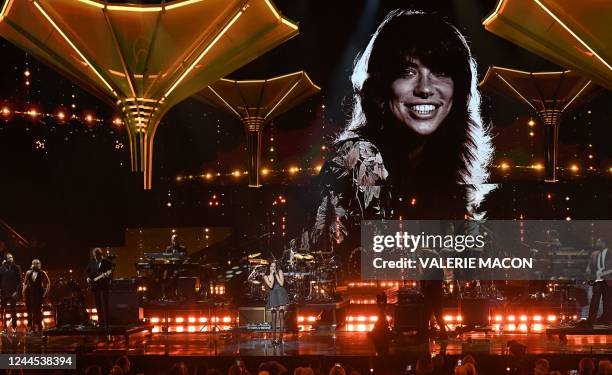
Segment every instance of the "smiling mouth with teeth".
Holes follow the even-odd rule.
[[[411,110],[417,113],[417,114],[421,114],[425,115],[433,113],[436,110],[437,106],[432,104],[415,104],[411,105],[406,103],[406,107]]]

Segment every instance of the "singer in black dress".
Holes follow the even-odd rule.
[[[264,281],[269,289],[270,289],[266,306],[267,309],[271,311],[272,319],[271,327],[272,329],[272,344],[274,345],[281,344],[283,340],[284,322],[286,312],[289,301],[287,292],[284,286],[284,275],[281,269],[277,266],[277,262],[273,260],[270,262],[269,271],[264,277]],[[276,340],[277,320],[280,320],[279,334],[279,338]]]

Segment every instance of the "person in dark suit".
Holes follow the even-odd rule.
[[[109,299],[109,287],[112,276],[112,263],[107,259],[103,258],[102,251],[100,248],[94,248],[92,252],[93,256],[88,265],[86,270],[87,280],[93,295],[94,295],[98,318],[98,323],[100,327],[108,327]]]
[[[612,321],[612,254],[609,249],[607,239],[599,238],[596,241],[595,246],[598,250],[593,253],[587,269],[587,274],[594,280],[592,297],[590,302],[589,313],[587,320],[588,325],[597,322],[609,325]],[[601,300],[603,303],[603,315],[597,319],[597,314]]]
[[[23,293],[26,303],[28,318],[28,330],[31,332],[42,331],[42,323],[43,319],[42,314],[42,303],[49,293],[50,287],[50,280],[46,272],[41,269],[41,263],[39,259],[33,259],[30,270],[27,271],[24,280]]]
[[[22,289],[22,275],[20,267],[14,263],[14,259],[12,253],[6,253],[6,258],[1,267],[0,268],[0,284],[1,310],[5,332],[8,326],[6,316],[7,305],[10,304],[11,326],[14,332],[17,326],[16,305],[20,297],[20,293]]]
[[[178,269],[171,270],[165,269],[162,275],[162,299],[169,300],[176,298],[178,281],[179,271]],[[179,236],[176,234],[171,235],[171,244],[166,248],[165,253],[173,254],[173,257],[179,259],[179,262],[185,262],[187,257],[187,252],[186,247],[181,245]]]

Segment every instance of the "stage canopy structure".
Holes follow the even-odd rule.
[[[5,0],[0,13],[0,35],[57,70],[82,87],[120,110],[129,135],[132,171],[143,172],[145,190],[151,189],[154,136],[161,119],[172,106],[207,87],[211,83],[239,68],[297,34],[299,29],[296,24],[284,18],[269,0],[191,0],[163,1],[158,5],[115,4],[97,0]]]
[[[590,80],[575,72],[570,71],[546,72],[529,72],[493,66],[488,69],[480,86],[484,90],[494,94],[513,98],[527,105],[536,112],[544,126],[545,154],[545,182],[556,182],[558,134],[560,124],[563,114],[570,112],[585,103],[598,93],[602,89]]]
[[[612,91],[612,35],[610,23],[610,14],[612,14],[612,1],[592,0],[569,1],[565,0],[499,0],[493,13],[483,21],[485,29],[565,68],[582,74],[601,86]]]
[[[287,111],[309,97],[319,92],[320,88],[314,84],[305,72],[301,71],[264,80],[245,80],[239,81],[228,79],[220,79],[207,87],[196,95],[197,98],[220,109],[231,113],[239,118],[245,127],[247,144],[249,187],[260,187],[261,142],[263,130],[266,124],[277,116]]]

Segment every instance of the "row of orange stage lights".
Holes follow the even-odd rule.
[[[163,332],[166,326],[168,332],[186,333],[207,332],[211,332],[215,330],[220,331],[226,331],[230,330],[236,326],[238,322],[238,318],[231,315],[208,316],[198,315],[190,315],[186,316],[182,315],[178,315],[174,317],[164,317],[153,315],[146,320],[153,325],[152,333]]]
[[[77,121],[92,125],[97,123],[101,124],[106,122],[106,120],[96,117],[94,113],[89,111],[84,111],[82,115],[78,115],[73,113],[71,114],[63,110],[59,110],[54,113],[49,113],[41,111],[34,106],[23,111],[17,110],[13,110],[7,106],[3,106],[0,110],[0,118],[6,121],[10,120],[14,116],[18,116],[31,119],[31,120],[36,121],[40,119],[47,118],[61,124],[62,123],[72,121]],[[112,125],[119,127],[123,125],[123,121],[120,117],[116,117],[111,120]]]
[[[556,314],[536,314],[530,315],[522,314],[518,315],[514,314],[508,314],[506,315],[498,314],[490,316],[491,329],[496,332],[530,333],[543,333],[550,324],[555,324],[559,318]],[[345,327],[346,331],[355,332],[367,332],[372,330],[379,317],[376,315],[358,314],[360,315],[347,315],[345,318]],[[446,326],[451,330],[463,325],[464,317],[459,314],[451,314],[447,313],[442,316]],[[579,317],[575,316],[561,317],[575,320]],[[392,316],[386,315],[387,321],[392,322]]]

